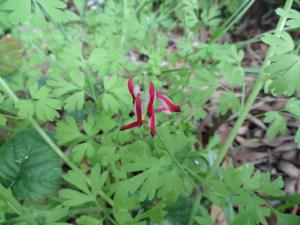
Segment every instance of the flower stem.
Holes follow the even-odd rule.
[[[86,181],[86,183],[90,185],[90,181],[88,177],[67,157],[64,153],[53,141],[49,136],[35,120],[31,117],[27,118],[33,127],[39,134],[43,139],[59,157],[69,166],[72,170],[77,171],[81,174],[82,178]],[[15,104],[19,101],[19,99],[6,82],[1,76],[0,79],[0,85],[8,96],[12,99]],[[112,206],[113,206],[113,200],[103,192],[101,191],[100,190],[99,194],[104,200]]]

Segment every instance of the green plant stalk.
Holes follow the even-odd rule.
[[[34,128],[44,140],[59,157],[74,171],[78,171],[86,182],[90,185],[90,181],[87,176],[85,176],[81,170],[66,156],[63,152],[52,140],[48,135],[35,120],[31,117],[27,118],[31,124]],[[13,101],[15,104],[19,101],[18,97],[16,95],[8,85],[5,80],[1,77],[0,78],[0,85],[6,93]],[[113,206],[113,200],[103,192],[101,191],[100,190],[99,194],[104,200],[112,206]]]
[[[247,12],[250,7],[254,4],[255,0],[251,0],[247,2],[246,2],[242,5],[239,8],[224,24],[221,30],[214,36],[210,42],[214,42],[218,40],[218,39],[223,37],[223,36],[238,20]]]
[[[226,155],[234,140],[237,134],[239,129],[243,123],[246,119],[251,108],[257,96],[264,85],[266,80],[268,79],[268,75],[265,71],[265,68],[271,63],[270,60],[273,55],[274,55],[274,51],[272,47],[271,47],[268,52],[263,65],[261,71],[255,84],[242,110],[240,115],[237,120],[234,126],[228,136],[212,168],[209,172],[204,181],[205,184],[208,184],[211,179],[216,173],[221,163]],[[280,34],[284,29],[287,18],[285,15],[280,18],[275,31],[275,36],[280,36]],[[292,8],[293,0],[287,0],[284,7],[284,10],[288,10]]]
[[[200,203],[202,196],[201,197],[202,193],[201,192],[197,192],[196,197],[195,197],[193,206],[191,212],[188,223],[188,225],[193,225],[194,223],[195,217],[197,212],[198,206],[199,202]]]
[[[185,170],[180,163],[176,158],[174,154],[172,153],[168,147],[163,141],[160,137],[158,133],[157,136],[160,141],[164,146],[166,151],[169,156],[173,161],[175,165],[180,171],[189,181],[193,186],[194,188],[198,189],[198,186],[192,178],[187,174]]]

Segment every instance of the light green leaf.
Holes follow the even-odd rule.
[[[299,225],[300,223],[300,217],[298,215],[288,214],[284,213],[276,212],[277,224],[275,225]]]
[[[58,206],[56,207],[50,211],[46,218],[45,225],[57,225],[59,224],[55,222],[57,222],[65,217],[67,217],[68,213],[68,208],[63,208],[62,206]],[[64,223],[66,225],[68,224],[66,223]],[[62,224],[62,223],[58,223],[61,224]]]
[[[86,183],[81,174],[77,171],[72,170],[68,172],[68,174],[63,176],[64,180],[65,180],[69,183],[73,185],[85,193],[88,194],[90,193],[89,189]]]
[[[62,203],[66,206],[79,206],[89,202],[93,202],[94,200],[92,197],[77,191],[70,189],[61,189],[63,190],[59,191],[59,196],[66,200]]]
[[[292,98],[288,100],[284,108],[284,110],[298,117],[300,117],[300,100],[299,100],[295,98]]]
[[[76,223],[80,225],[100,225],[104,224],[101,222],[103,221],[89,216],[82,216],[76,220]]]
[[[286,132],[287,128],[284,118],[278,113],[278,112],[272,111],[265,113],[265,117],[264,122],[269,123],[271,124],[267,132],[267,137],[271,139],[275,138],[278,133],[284,134]]]
[[[102,102],[104,110],[107,111],[117,112],[118,111],[118,107],[119,105],[115,97],[108,93],[105,93],[103,97],[103,102]]]
[[[240,102],[238,98],[236,97],[234,93],[230,92],[225,92],[218,97],[217,102],[217,112],[221,114],[221,115],[225,115],[228,111],[229,110],[231,110],[233,112],[237,112],[240,108]]]
[[[12,23],[16,24],[22,22],[22,23],[27,21],[31,16],[31,0],[22,0],[16,1],[14,0],[10,0],[6,3],[5,8],[8,10],[13,10],[10,15],[10,19]]]
[[[21,118],[26,118],[31,117],[34,113],[34,105],[32,101],[28,100],[21,100],[16,103],[16,108],[19,109],[18,114]]]
[[[95,148],[92,143],[88,141],[89,142],[84,142],[79,144],[74,147],[72,151],[72,155],[73,159],[77,162],[80,162],[86,154],[90,160],[94,155],[95,151]]]
[[[57,125],[56,137],[58,141],[58,143],[62,144],[66,144],[74,141],[77,142],[79,142],[84,138],[80,131],[74,118],[75,117],[67,117],[65,121],[66,122],[59,122]]]
[[[85,100],[85,92],[83,91],[81,91],[74,94],[73,94],[67,98],[66,98],[64,107],[67,111],[71,111],[80,110],[83,108]]]
[[[108,176],[108,171],[106,171],[101,174],[101,172],[99,164],[98,164],[93,167],[91,172],[90,174],[90,178],[91,182],[92,192],[94,196],[98,196],[97,195],[100,191],[104,185],[107,180]]]
[[[281,32],[281,36],[279,37],[275,36],[277,35],[270,34],[266,34],[262,37],[262,41],[271,46],[272,46],[275,54],[280,55],[284,54],[293,50],[294,48],[294,43],[292,37],[286,32]]]
[[[74,3],[77,9],[80,13],[82,15],[84,10],[86,1],[84,0],[74,0]]]

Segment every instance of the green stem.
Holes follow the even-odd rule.
[[[189,219],[188,225],[192,225],[194,224],[194,220],[198,209],[198,206],[201,200],[201,192],[197,192],[197,194],[194,200],[194,202],[191,212]]]
[[[169,156],[173,161],[176,166],[180,171],[189,181],[194,187],[194,188],[198,189],[198,186],[192,178],[187,174],[185,170],[172,152],[160,137],[158,133],[157,136],[160,141],[164,146],[166,151]]]
[[[250,110],[256,98],[260,91],[263,87],[268,76],[265,72],[265,68],[270,64],[270,59],[274,54],[274,49],[271,47],[269,50],[257,80],[245,104],[243,109],[234,126],[228,136],[212,168],[209,172],[204,181],[205,185],[209,183],[211,179],[216,173],[221,163],[226,155],[234,140],[237,134],[239,129],[247,117]],[[280,36],[280,35],[283,30],[288,17],[282,16],[279,21],[276,28],[275,33],[276,36]],[[293,0],[287,0],[284,7],[285,11],[289,10],[292,6]]]
[[[248,0],[250,1],[246,2],[239,7],[236,11],[224,24],[220,31],[214,36],[210,42],[215,42],[219,39],[223,37],[223,36],[238,20],[247,12],[250,7],[254,4],[255,0]]]
[[[63,152],[52,140],[48,135],[35,120],[31,117],[27,118],[31,124],[39,134],[44,140],[59,157],[73,170],[79,172],[84,180],[90,185],[90,181],[86,175],[71,161]],[[15,93],[12,90],[8,85],[5,80],[1,77],[0,78],[0,85],[6,93],[13,101],[16,104],[19,100]],[[101,191],[100,190],[99,194],[104,200],[112,206],[113,206],[113,200],[103,192]]]

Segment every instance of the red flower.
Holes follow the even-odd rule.
[[[147,115],[149,118],[149,123],[151,134],[154,137],[156,133],[156,113],[163,112],[169,114],[175,112],[180,112],[181,110],[180,106],[173,103],[167,96],[163,95],[159,92],[155,92],[155,88],[152,82],[150,84],[149,91],[146,96],[147,110]],[[133,128],[142,126],[144,124],[143,115],[143,111],[141,94],[139,86],[135,86],[132,80],[130,78],[128,81],[128,88],[132,98],[133,108],[129,115],[132,117],[136,114],[137,119],[134,121],[124,126],[122,126],[120,130],[125,130]],[[156,97],[160,103],[160,106],[156,110],[154,106]]]

